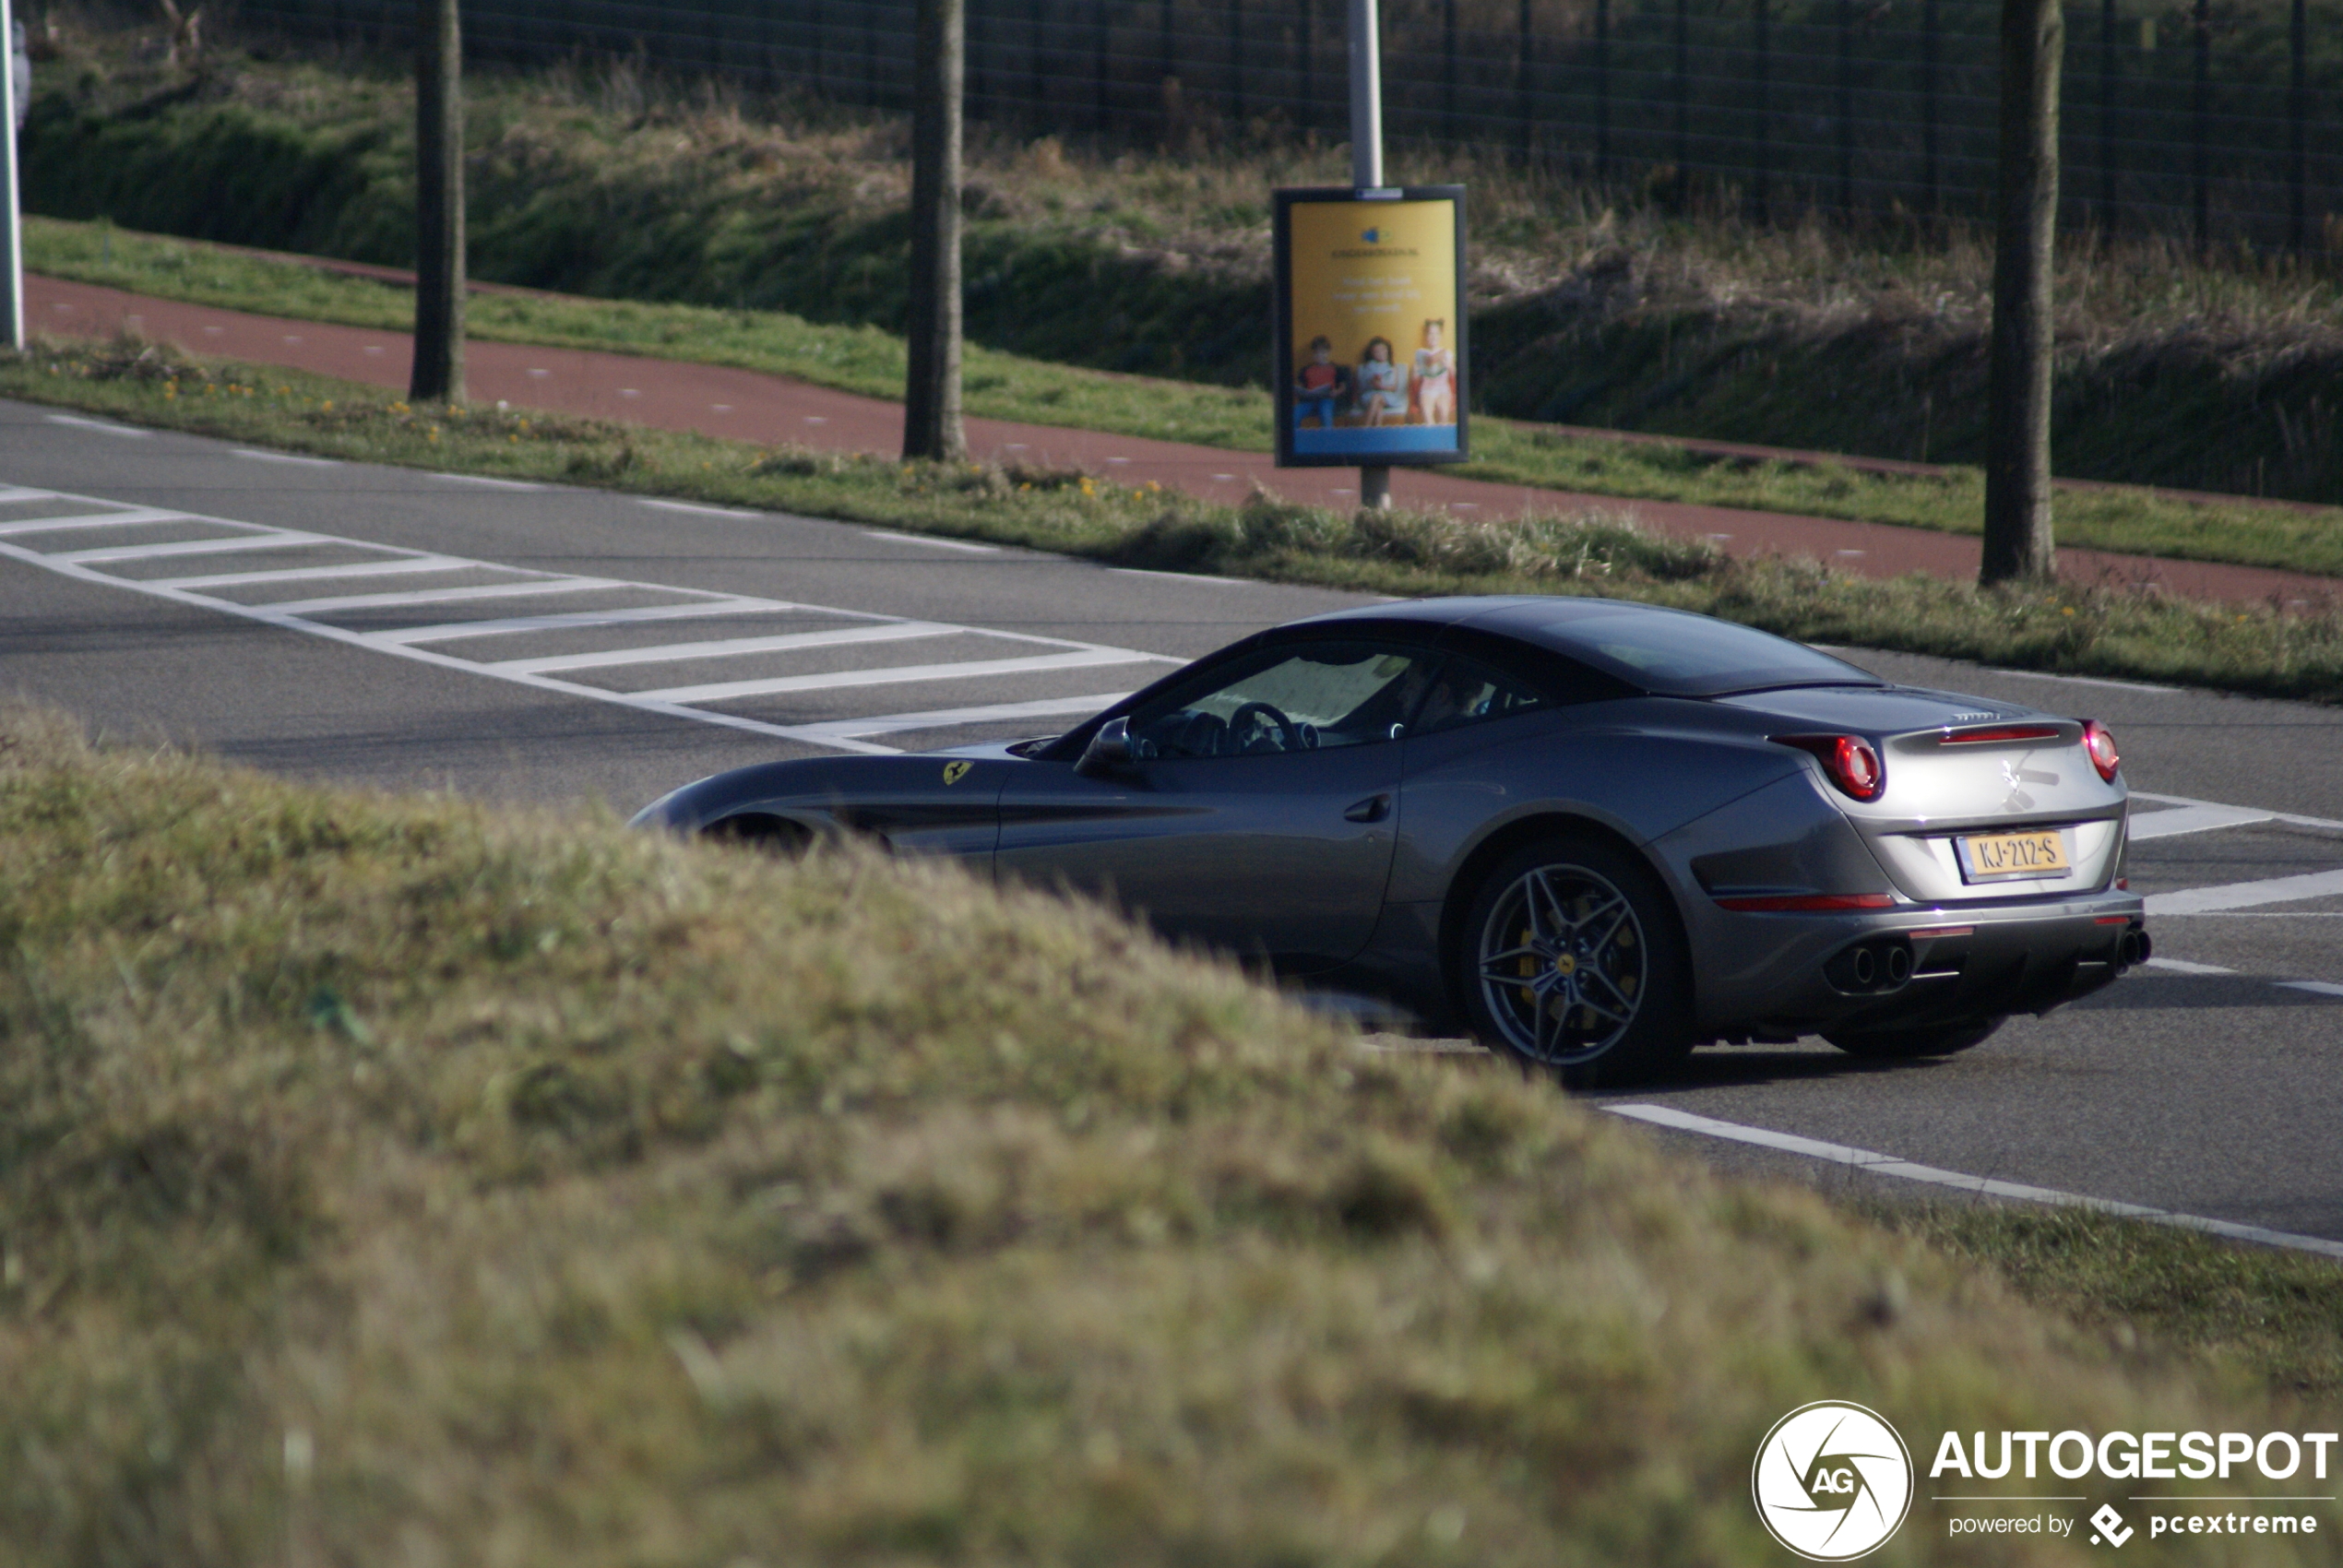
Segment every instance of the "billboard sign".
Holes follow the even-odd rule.
[[[1376,190],[1293,189],[1275,192],[1277,459],[1279,466],[1389,466],[1459,462],[1469,457],[1464,381],[1466,362],[1464,188],[1445,185]]]

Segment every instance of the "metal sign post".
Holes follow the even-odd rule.
[[[0,340],[12,350],[22,350],[26,345],[22,287],[22,252],[20,232],[15,71],[16,33],[12,0],[0,0],[0,55],[5,55],[6,70],[0,72]]]
[[[1349,55],[1351,142],[1353,186],[1360,192],[1383,188],[1381,92],[1378,0],[1349,0]],[[1362,506],[1381,509],[1390,505],[1390,469],[1380,465],[1361,468],[1359,495]]]

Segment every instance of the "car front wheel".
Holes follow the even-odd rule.
[[[1609,1087],[1650,1078],[1676,1065],[1690,1050],[1690,966],[1681,928],[1664,888],[1647,869],[1623,850],[1593,839],[1558,838],[1529,846],[1506,858],[1481,882],[1464,926],[1464,992],[1473,1028],[1486,1042],[1527,1063],[1553,1071],[1571,1088]]]

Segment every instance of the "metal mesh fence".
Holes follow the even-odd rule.
[[[1759,217],[1813,208],[1849,214],[1986,214],[1993,172],[1998,0],[1392,0],[1384,11],[1386,138],[1396,146],[1476,147],[1588,175],[1737,203]],[[2343,0],[2084,0],[2067,9],[2064,125],[2064,221],[2275,248],[2343,248]],[[969,113],[1029,131],[1184,145],[1192,136],[1348,135],[1342,0],[969,0]],[[796,90],[844,104],[902,109],[909,96],[913,0],[473,0],[464,9],[471,56],[520,65],[569,57],[622,57],[672,73],[721,75],[754,91]],[[242,0],[244,22],[302,36],[398,47],[409,36],[413,7],[403,0]]]

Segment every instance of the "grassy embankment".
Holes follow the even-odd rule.
[[[1959,232],[1939,245],[1807,227],[1774,232],[1615,204],[1501,169],[1425,169],[1409,175],[1470,173],[1476,182],[1475,378],[1486,411],[1883,456],[1973,461],[1981,451],[1985,251]],[[901,126],[805,113],[762,120],[702,89],[660,88],[621,71],[588,79],[565,71],[473,83],[475,276],[635,303],[483,302],[475,325],[485,336],[708,358],[889,396],[900,389]],[[968,267],[971,334],[970,407],[984,413],[1256,449],[1265,446],[1266,188],[1330,178],[1339,158],[1304,148],[1107,159],[994,139],[976,150]],[[188,79],[129,61],[116,39],[72,34],[72,57],[46,75],[26,133],[28,193],[35,209],[197,236],[398,264],[410,255],[407,89],[396,77],[226,55]],[[2078,476],[2334,501],[2343,495],[2337,289],[2316,269],[2195,263],[2145,243],[2073,248],[2062,281],[2061,464]],[[1476,432],[1481,475],[1528,484],[1977,530],[1981,485],[1973,469],[1929,479],[1733,459],[1489,421]],[[2062,499],[2061,537],[2101,548],[2343,572],[2338,519],[2072,492]],[[391,327],[407,319],[398,291],[145,251],[129,240],[47,228],[33,235],[35,263],[65,274],[222,303]],[[1151,374],[1154,379],[1083,374],[1076,366]]]
[[[1657,536],[1605,515],[1470,523],[1448,516],[1340,514],[1256,498],[1239,508],[1078,474],[980,464],[938,468],[799,449],[774,449],[593,421],[489,410],[413,409],[370,388],[267,368],[208,363],[159,346],[72,340],[0,361],[0,395],[74,406],[134,421],[327,456],[589,484],[872,523],[1075,553],[1127,565],[1247,576],[1403,595],[1503,591],[1590,593],[1637,598],[1730,617],[1805,640],[1929,653],[2023,668],[2154,679],[2325,701],[2343,699],[2343,613],[2331,604],[2299,612],[2200,605],[2126,588],[2050,587],[1992,589],[1918,576],[1884,581],[1846,575],[1812,562],[1730,559],[1706,542]]]
[[[2253,1431],[2333,1426],[2336,1267],[2171,1238],[2196,1271],[2250,1300],[2315,1293],[2326,1311],[2284,1347],[2168,1348],[2157,1327],[2079,1327],[1915,1240],[1838,1217],[1812,1195],[1717,1182],[1535,1081],[1433,1059],[1379,1056],[1225,968],[1174,956],[1100,912],[843,848],[793,864],[551,816],[324,791],[165,754],[88,751],[65,725],[16,710],[0,718],[0,1562],[30,1565],[444,1561],[576,1562],[1747,1563],[1770,1554],[1746,1498],[1754,1445],[1781,1412],[1821,1396],[1878,1407],[1924,1452],[1944,1429]],[[2025,1537],[1953,1541],[1924,1498],[1885,1562],[2078,1562],[2077,1548]],[[2332,1562],[2325,1538],[2255,1542],[2258,1563]],[[2138,1540],[2147,1562],[2226,1562],[2207,1543]],[[2072,1219],[2075,1252],[2122,1245],[2132,1227]]]

